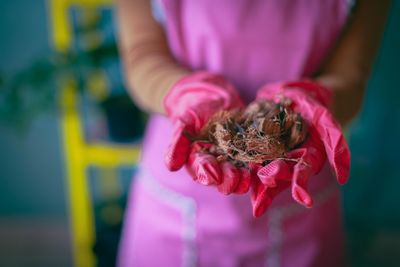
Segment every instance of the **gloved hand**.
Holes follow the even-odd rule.
[[[328,108],[333,94],[327,89],[316,83],[306,80],[304,81],[270,84],[261,88],[257,95],[257,99],[264,99],[279,102],[284,99],[290,99],[292,103],[291,108],[296,112],[300,113],[303,118],[309,126],[309,135],[307,140],[301,147],[288,152],[284,159],[277,159],[265,166],[255,165],[252,167],[254,176],[252,182],[252,193],[251,198],[253,206],[253,214],[257,217],[262,215],[270,204],[273,198],[281,192],[290,187],[292,196],[297,202],[307,207],[311,207],[313,203],[312,198],[307,190],[308,179],[319,172],[327,159],[333,169],[340,184],[346,183],[349,175],[350,161],[350,151],[342,133],[340,125],[336,122]]]
[[[218,162],[215,156],[203,151],[206,149],[210,149],[215,144],[199,141],[193,143],[189,157],[187,166],[189,171],[198,182],[205,185],[213,184],[217,186],[218,191],[226,195],[231,193],[242,194],[248,192],[251,180],[250,171],[248,168],[234,166],[231,162],[227,161]]]
[[[240,192],[244,191],[243,186],[238,186],[242,181],[246,181],[249,175],[244,174],[238,169],[228,162],[219,163],[213,155],[204,151],[205,148],[209,148],[210,144],[199,141],[192,143],[188,136],[196,136],[214,113],[221,110],[229,110],[237,108],[242,108],[243,104],[233,85],[227,81],[221,76],[205,72],[198,72],[184,78],[177,82],[169,91],[164,100],[164,105],[168,116],[171,120],[173,124],[173,137],[171,143],[165,156],[165,161],[169,170],[174,171],[179,170],[185,163],[194,180],[205,185],[216,185],[220,191],[227,194],[233,192]],[[248,178],[247,186],[251,180]]]

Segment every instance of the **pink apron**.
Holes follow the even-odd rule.
[[[139,170],[133,183],[120,246],[118,265],[123,267],[132,266],[140,267],[163,266],[297,266],[343,266],[343,242],[339,190],[328,166],[323,169],[319,175],[311,178],[310,190],[316,203],[312,209],[305,209],[293,201],[288,190],[278,197],[264,216],[257,219],[253,218],[248,194],[225,196],[217,192],[215,188],[203,186],[193,182],[185,169],[175,172],[169,172],[164,165],[163,157],[171,136],[171,125],[167,118],[153,114],[146,131]],[[179,62],[195,70],[207,70],[222,74],[235,83],[246,102],[253,100],[258,87],[267,82],[295,79],[310,75],[315,71],[334,43],[346,19],[347,7],[345,0],[166,0],[161,0],[160,6],[163,10],[167,35],[172,52]]]

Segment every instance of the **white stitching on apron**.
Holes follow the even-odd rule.
[[[305,211],[305,208],[301,206],[297,203],[292,203],[286,206],[272,209],[268,211],[269,215],[268,226],[268,237],[270,241],[270,245],[268,249],[266,261],[266,267],[280,267],[281,265],[280,254],[283,241],[283,237],[282,222],[289,217],[293,216]],[[333,183],[322,191],[315,195],[315,201],[316,205],[313,207],[317,207],[325,203],[333,194],[336,191],[337,185]]]
[[[196,204],[193,199],[173,191],[163,186],[147,171],[143,169],[139,169],[138,172],[137,179],[154,197],[176,209],[179,210],[182,216],[182,223],[183,225],[181,234],[181,238],[183,242],[182,267],[192,267],[196,266],[197,258],[195,239],[196,239]]]
[[[192,198],[182,195],[163,186],[147,171],[143,169],[139,169],[137,179],[154,197],[180,211],[182,215],[183,228],[181,234],[183,244],[182,267],[192,267],[196,266],[197,258],[195,239],[196,239],[196,203]],[[268,249],[266,261],[266,266],[271,267],[277,267],[281,266],[280,255],[283,239],[282,222],[289,217],[304,212],[305,209],[297,203],[292,203],[282,207],[273,208],[268,211],[269,215],[268,226],[268,237],[270,241],[270,245]],[[334,193],[337,185],[333,183],[321,192],[315,195],[315,199],[316,205],[313,207],[317,207],[325,203]]]

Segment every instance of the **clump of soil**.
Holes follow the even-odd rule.
[[[204,127],[196,139],[210,142],[216,145],[206,152],[216,155],[219,161],[229,160],[237,166],[245,166],[249,163],[255,163],[266,164],[275,159],[284,158],[287,152],[301,145],[307,139],[307,126],[300,114],[293,112],[290,108],[290,100],[284,100],[279,103],[264,100],[250,104],[245,110],[239,111],[222,111],[215,114]]]

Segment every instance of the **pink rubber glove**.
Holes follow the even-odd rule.
[[[292,197],[299,203],[310,208],[313,204],[312,198],[307,190],[308,179],[319,172],[327,159],[335,173],[338,181],[341,184],[346,183],[349,175],[350,161],[350,152],[340,126],[335,120],[327,107],[331,101],[332,93],[327,89],[316,83],[307,80],[303,81],[269,84],[261,88],[257,95],[257,99],[262,99],[271,100],[278,102],[285,98],[292,100],[291,108],[296,112],[300,113],[309,126],[309,136],[307,140],[300,148],[292,150],[284,157],[288,160],[281,159],[273,161],[264,167],[260,166],[252,166],[256,176],[252,183],[252,194],[253,214],[257,217],[262,215],[266,210],[275,196],[289,187],[291,188]]]
[[[208,145],[203,142],[196,142],[192,144],[187,135],[196,136],[214,113],[221,110],[228,110],[238,108],[242,108],[243,104],[233,85],[228,82],[221,76],[205,72],[199,72],[186,77],[177,82],[170,90],[164,100],[164,104],[167,114],[172,121],[173,125],[173,138],[164,159],[169,170],[174,171],[179,170],[185,163],[194,180],[205,185],[218,185],[217,188],[223,193],[228,194],[234,192],[243,192],[243,186],[238,185],[247,180],[247,176],[234,166],[227,162],[219,163],[213,155],[204,152],[203,149]]]
[[[233,165],[228,161],[218,162],[214,155],[202,151],[206,148],[209,148],[215,145],[205,142],[195,141],[192,146],[188,161],[188,169],[198,182],[205,185],[216,184],[218,191],[226,195],[232,193],[243,194],[249,191],[251,178],[249,169],[242,167],[240,168]]]

